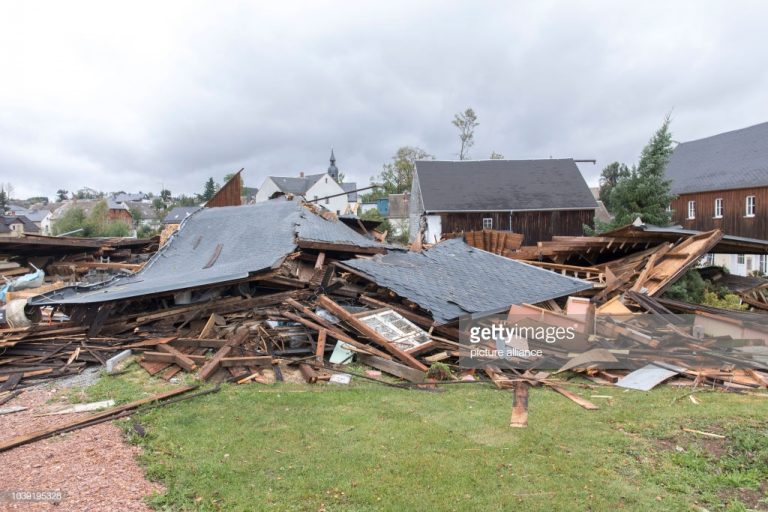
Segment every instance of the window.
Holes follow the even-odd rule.
[[[714,217],[717,218],[722,218],[723,214],[723,199],[721,198],[717,198],[715,199],[714,208]]]
[[[325,204],[329,204],[329,199],[327,196],[325,199]]]
[[[755,216],[756,202],[756,197],[754,196],[747,196],[746,199],[746,211],[745,216],[750,217],[751,217]]]
[[[765,256],[767,255],[759,255],[759,269],[762,274],[768,274],[768,257]]]
[[[745,255],[743,254],[738,254],[737,257],[737,264],[741,265],[745,264]]]
[[[493,229],[493,219],[491,218],[483,218],[483,229]]]
[[[695,219],[695,201],[688,201],[688,219]]]
[[[715,255],[712,253],[708,253],[705,257],[705,265],[710,266],[714,265],[715,263]]]

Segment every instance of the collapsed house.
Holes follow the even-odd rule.
[[[387,365],[391,371],[401,374],[409,369],[422,372],[421,377],[411,374],[412,380],[423,380],[428,362],[402,350],[403,340],[385,338],[353,315],[367,311],[388,310],[400,329],[409,323],[412,334],[431,344],[419,343],[419,353],[426,355],[441,348],[423,329],[455,334],[459,316],[471,312],[505,311],[515,303],[536,303],[588,290],[592,284],[482,251],[457,239],[420,254],[384,244],[349,227],[329,212],[300,201],[280,199],[248,206],[204,208],[185,218],[166,244],[137,272],[95,284],[63,287],[28,299],[27,311],[43,308],[68,314],[69,322],[7,330],[1,343],[12,363],[31,362],[55,351],[39,374],[23,372],[20,377],[34,379],[70,373],[90,362],[103,362],[114,353],[129,347],[144,352],[140,363],[152,373],[169,379],[180,370],[204,367],[206,351],[227,349],[201,376],[218,380],[244,374],[257,375],[264,364],[278,374],[281,358],[318,356],[320,362],[336,349],[331,338],[362,355],[372,365]],[[59,345],[63,334],[70,343],[66,349]],[[18,372],[24,367],[11,364],[6,368]],[[415,292],[421,282],[426,293]]]
[[[741,393],[768,386],[768,322],[764,313],[742,312],[737,316],[716,308],[704,308],[663,298],[663,292],[709,252],[719,250],[768,251],[767,242],[726,236],[718,231],[702,233],[640,225],[630,226],[597,237],[559,236],[524,247],[522,236],[485,230],[461,234],[420,251],[380,243],[364,223],[337,216],[320,207],[288,196],[252,205],[205,207],[184,218],[165,244],[136,273],[115,276],[98,283],[62,287],[28,298],[26,309],[32,319],[44,317],[29,327],[1,330],[2,363],[0,387],[24,387],[45,379],[80,372],[89,364],[113,365],[132,351],[145,371],[164,380],[189,371],[205,382],[266,383],[297,378],[312,384],[325,380],[344,384],[353,376],[399,387],[422,386],[437,379],[488,380],[501,389],[515,388],[514,426],[523,426],[527,386],[546,386],[589,410],[597,406],[565,388],[550,375],[568,370],[600,384],[647,390],[664,380],[687,386],[710,385]],[[468,346],[467,335],[473,326],[487,326],[498,320],[530,329],[522,340],[488,339]],[[406,382],[398,384],[348,369],[352,359]],[[574,334],[568,345],[553,344],[544,333],[555,327]],[[504,357],[468,356],[468,348],[506,349]],[[751,297],[762,297],[762,286],[748,286]],[[61,314],[62,323],[44,320]]]

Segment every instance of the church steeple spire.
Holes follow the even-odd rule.
[[[336,159],[334,154],[334,150],[332,148],[330,159],[330,165],[327,172],[335,181],[338,181],[339,172],[336,166]]]

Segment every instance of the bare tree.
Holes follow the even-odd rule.
[[[469,158],[468,152],[470,147],[472,147],[474,143],[474,130],[479,124],[475,113],[472,108],[467,108],[465,111],[455,114],[452,124],[459,129],[461,145],[459,155],[459,159],[462,160]]]
[[[499,153],[495,152],[497,151],[492,151],[490,158],[492,160],[502,160],[505,158],[503,154]]]

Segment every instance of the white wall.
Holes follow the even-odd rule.
[[[427,222],[427,226],[425,234],[425,239],[426,243],[433,244],[440,241],[442,233],[441,228],[441,217],[438,215],[427,215],[426,218]]]
[[[714,258],[714,264],[718,266],[725,266],[731,274],[736,275],[745,276],[750,275],[753,271],[760,270],[765,271],[766,269],[760,267],[764,259],[761,259],[760,255],[753,255],[751,254],[743,255],[743,262],[739,263],[739,255],[735,254],[716,254]]]
[[[306,200],[311,200],[337,194],[343,194],[336,197],[321,200],[316,203],[335,213],[344,214],[347,212],[349,203],[347,196],[339,184],[329,176],[327,175],[318,180],[307,192],[305,196]]]
[[[261,202],[269,200],[270,196],[276,192],[280,191],[280,190],[271,178],[267,177],[259,188],[259,189],[255,197],[255,202]]]

